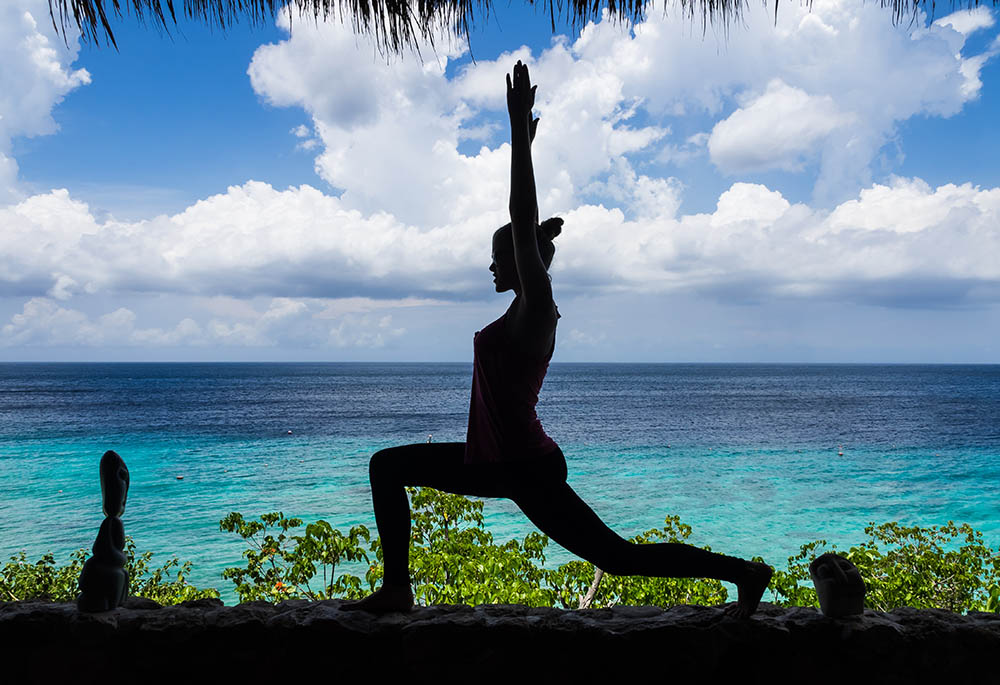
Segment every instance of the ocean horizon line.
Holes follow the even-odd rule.
[[[472,359],[431,361],[419,360],[400,361],[374,360],[363,361],[355,360],[336,361],[329,360],[97,360],[0,360],[0,365],[20,366],[33,365],[227,365],[349,365],[357,366],[368,365],[434,365],[457,364],[472,365]],[[565,366],[609,365],[628,366],[753,366],[762,367],[773,366],[860,367],[864,366],[883,367],[919,367],[923,366],[990,367],[1000,366],[1000,362],[942,362],[938,361],[922,362],[847,361],[609,361],[594,360],[590,361],[550,361],[550,367]]]

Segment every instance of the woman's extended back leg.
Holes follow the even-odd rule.
[[[531,521],[552,539],[568,550],[607,572],[616,575],[638,575],[660,577],[689,577],[712,578],[736,583],[739,595],[737,603],[727,608],[725,613],[738,618],[749,618],[755,611],[772,575],[772,569],[764,564],[715,553],[682,543],[633,544],[610,529],[563,479],[544,479],[520,490],[512,497]]]
[[[741,559],[715,553],[682,543],[635,544],[626,540],[609,528],[565,481],[547,483],[525,488],[514,497],[515,501],[533,523],[553,540],[574,554],[592,563],[606,572],[615,575],[636,575],[660,577],[702,577],[737,582],[745,575],[745,562]]]

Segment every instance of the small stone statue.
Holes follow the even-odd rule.
[[[124,567],[126,560],[124,527],[120,517],[124,513],[129,483],[129,472],[122,458],[112,450],[102,456],[100,468],[103,510],[106,517],[102,523],[93,547],[93,556],[85,561],[79,580],[80,594],[78,598],[78,610],[85,612],[99,612],[111,610],[122,604],[128,595],[129,577]]]
[[[99,470],[102,495],[102,506],[105,516],[121,517],[124,513],[130,481],[129,471],[123,459],[115,452],[109,450],[102,457]]]
[[[866,586],[856,566],[846,558],[832,553],[826,553],[814,559],[809,568],[811,577],[817,592],[822,613],[829,617],[840,617],[863,614],[864,602]]]

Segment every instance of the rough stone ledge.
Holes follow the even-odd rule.
[[[6,655],[0,683],[161,682],[272,682],[304,677],[334,679],[400,675],[419,682],[500,681],[554,682],[637,679],[647,682],[718,682],[719,678],[740,677],[746,682],[928,682],[946,679],[958,682],[995,671],[1000,649],[1000,615],[974,612],[964,616],[940,610],[900,609],[889,614],[867,610],[863,616],[832,620],[810,608],[784,608],[765,603],[750,621],[726,618],[721,607],[680,606],[669,609],[636,607],[575,611],[507,605],[420,607],[411,612],[380,617],[340,610],[341,601],[290,600],[276,605],[258,601],[226,608],[219,600],[201,600],[165,607],[149,600],[131,597],[122,608],[99,614],[81,614],[74,604],[39,601],[0,603],[0,652]]]

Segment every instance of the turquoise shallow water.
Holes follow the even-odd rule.
[[[626,537],[662,524],[665,515],[676,514],[695,529],[690,541],[731,555],[759,555],[781,568],[802,543],[822,538],[844,547],[863,541],[865,525],[893,520],[922,526],[965,521],[982,531],[991,547],[1000,546],[997,494],[1000,483],[999,372],[996,367],[969,367],[956,377],[953,367],[872,367],[628,367],[597,365],[586,368],[553,368],[538,413],[567,456],[570,483],[608,523]],[[311,521],[321,518],[342,529],[361,522],[375,530],[367,482],[367,459],[377,448],[409,442],[462,440],[468,394],[467,365],[343,365],[306,371],[299,365],[54,365],[0,365],[0,511],[0,554],[4,560],[22,548],[32,560],[51,550],[62,563],[70,551],[91,545],[102,518],[97,464],[105,449],[115,449],[127,460],[132,482],[124,524],[140,550],[153,550],[156,565],[175,555],[195,562],[190,582],[219,588],[227,605],[237,601],[230,582],[219,577],[223,567],[241,565],[242,540],[219,530],[218,522],[232,510],[249,517],[276,510]],[[510,501],[487,499],[487,525],[498,541],[523,536],[534,529]],[[552,543],[549,564],[573,558]],[[839,384],[840,401],[830,402],[830,388]],[[627,385],[612,381],[632,373]]]

